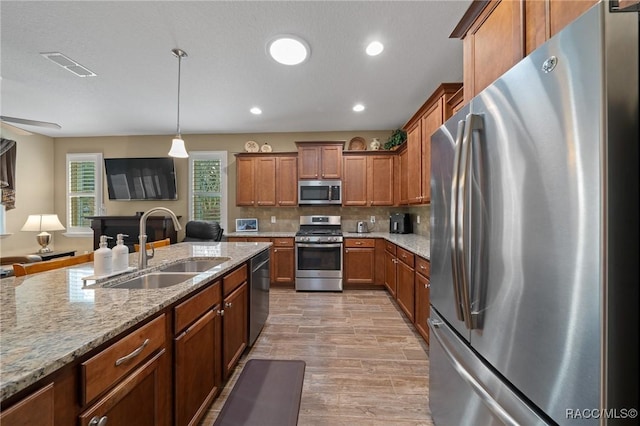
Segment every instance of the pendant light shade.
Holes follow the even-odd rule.
[[[176,137],[172,141],[171,148],[168,155],[172,157],[183,158],[187,158],[188,154],[185,147],[184,141],[182,138],[180,130],[180,98],[181,64],[181,60],[187,56],[186,52],[180,49],[173,49],[172,54],[178,58],[178,85],[177,108],[177,126]]]

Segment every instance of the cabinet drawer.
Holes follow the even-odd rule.
[[[223,293],[225,297],[235,290],[240,285],[247,280],[247,265],[245,264],[239,268],[229,274],[223,278]]]
[[[430,262],[427,260],[420,257],[416,257],[415,264],[415,270],[422,275],[427,278],[431,277],[430,276]]]
[[[385,250],[390,253],[394,255],[396,255],[396,250],[397,246],[395,244],[385,241]]]
[[[402,248],[398,247],[397,250],[397,255],[398,259],[407,265],[413,268],[414,266],[414,262],[415,258],[414,254]]]
[[[273,245],[277,247],[293,247],[294,245],[294,239],[292,238],[274,238],[273,241]]]
[[[362,248],[366,247],[369,248],[374,248],[375,246],[375,239],[363,239],[347,238],[349,239],[345,239],[345,247],[350,248]]]
[[[135,368],[151,354],[165,345],[166,316],[164,314],[122,338],[103,351],[81,364],[83,404],[86,404],[118,381],[125,375]]]
[[[175,321],[174,328],[174,334],[178,334],[185,328],[192,323],[199,317],[212,307],[221,303],[221,286],[219,281],[175,307],[174,314]]]

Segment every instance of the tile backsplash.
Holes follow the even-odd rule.
[[[310,206],[286,208],[255,208],[251,207],[238,209],[240,216],[230,218],[228,232],[235,232],[235,218],[257,218],[259,231],[276,232],[296,232],[299,227],[299,217],[303,215],[339,215],[342,219],[342,227],[344,232],[355,232],[357,221],[366,221],[371,232],[389,232],[389,217],[391,213],[401,212],[411,214],[413,233],[423,236],[429,237],[430,205],[408,207],[348,207],[328,206],[314,207]],[[371,216],[375,216],[375,224],[370,223]],[[276,223],[271,223],[271,216],[275,216]],[[419,215],[421,223],[416,223]]]

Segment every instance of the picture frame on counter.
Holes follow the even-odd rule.
[[[235,220],[236,224],[236,232],[258,232],[258,218],[239,218]]]

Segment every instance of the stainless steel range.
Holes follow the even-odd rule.
[[[314,216],[300,216],[300,228],[295,237],[296,285],[296,290],[303,291],[342,291],[343,287],[342,281],[343,261],[343,240],[340,216],[326,216],[314,215]]]

